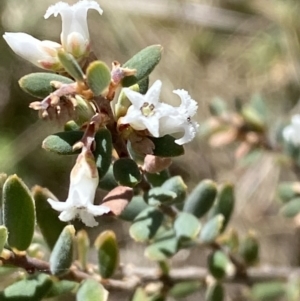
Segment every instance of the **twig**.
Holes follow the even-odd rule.
[[[122,266],[120,270],[120,279],[102,279],[98,274],[91,274],[81,271],[74,265],[70,268],[69,272],[58,277],[57,278],[71,280],[78,282],[88,278],[94,278],[102,284],[109,290],[118,291],[132,291],[141,285],[145,285],[152,282],[162,282],[164,278],[163,278],[159,269],[158,268],[138,267],[131,265]],[[233,276],[224,278],[224,282],[229,283],[236,283],[250,285],[257,283],[272,281],[287,281],[292,278],[300,278],[300,268],[284,267],[277,267],[264,266],[260,267],[256,267],[248,268],[245,275],[241,276],[237,274]],[[3,265],[7,265],[14,266],[25,269],[28,273],[32,274],[38,272],[49,274],[51,274],[50,270],[49,263],[45,261],[29,257],[30,256],[16,254],[11,251],[5,251],[5,257],[0,257]],[[199,281],[205,283],[209,274],[206,268],[200,267],[185,267],[179,268],[171,269],[168,276],[168,284],[173,284],[184,281]]]

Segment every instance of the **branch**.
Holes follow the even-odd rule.
[[[167,281],[172,284],[184,281],[200,281],[205,283],[209,274],[206,268],[200,267],[187,267],[171,269],[167,278],[162,274],[158,268],[138,267],[129,264],[120,267],[119,279],[102,279],[98,274],[81,271],[77,266],[72,265],[69,272],[57,277],[63,279],[79,282],[86,279],[91,278],[95,279],[101,283],[107,290],[122,291],[134,291],[138,286],[153,282],[162,282]],[[292,278],[300,278],[300,268],[284,267],[278,267],[263,266],[248,268],[245,275],[237,275],[225,278],[223,282],[230,283],[235,283],[244,284],[250,286],[257,283],[272,281],[287,281]],[[5,257],[0,257],[3,265],[8,265],[22,268],[30,274],[39,272],[51,274],[49,263],[45,261],[27,256],[23,254],[18,254],[7,250],[3,253]]]

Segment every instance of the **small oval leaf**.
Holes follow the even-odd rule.
[[[93,153],[94,154],[97,167],[99,175],[99,178],[102,179],[107,172],[111,164],[112,150],[112,139],[111,134],[108,130],[103,128],[98,131],[95,136],[95,141],[96,147]]]
[[[113,275],[119,264],[119,249],[117,243],[115,233],[112,231],[108,230],[101,233],[97,238],[95,242],[95,246],[97,250],[98,255],[98,259],[99,273],[102,278],[109,278]]]
[[[173,226],[177,237],[181,239],[192,239],[196,238],[200,231],[201,227],[201,225],[197,218],[193,215],[185,212],[180,212],[176,218]]]
[[[280,212],[283,216],[291,218],[291,217],[295,217],[300,211],[300,197],[298,197],[291,200],[287,203],[281,208]]]
[[[93,61],[88,67],[86,71],[87,81],[89,87],[92,91],[95,96],[99,96],[109,85],[111,80],[111,74],[109,69],[105,63],[101,61]]]
[[[152,207],[148,207],[138,214],[134,221],[129,230],[130,236],[137,241],[142,241],[140,242],[146,241],[152,238],[156,233],[161,224],[162,224],[164,216],[162,212],[156,208]]]
[[[143,80],[145,78],[153,71],[155,67],[159,62],[161,58],[162,51],[163,49],[161,45],[152,45],[145,48],[136,54],[121,67],[125,68],[136,69],[136,75],[132,76],[125,77],[122,81],[122,86],[127,87],[131,86],[139,81]]]
[[[133,187],[139,183],[141,181],[142,177],[139,169],[137,165],[133,160],[125,158],[121,158],[116,161],[113,166],[113,170],[114,176],[117,182],[121,185],[126,186]]]
[[[1,254],[5,245],[7,241],[8,235],[7,229],[6,227],[1,225],[0,228],[0,254]]]
[[[177,145],[179,144],[175,143],[176,138],[173,137],[169,135],[165,135],[165,136],[157,138],[153,137],[147,137],[154,143],[155,147],[153,151],[153,155],[155,156],[166,157],[173,157],[180,156],[184,154],[184,149],[182,145]]]
[[[46,242],[50,249],[54,249],[53,248],[59,236],[64,228],[68,224],[59,220],[57,211],[55,211],[47,201],[48,197],[54,200],[57,198],[46,188],[43,188],[39,186],[34,186],[32,189],[33,199],[34,197],[36,208],[36,215],[37,223],[44,238]],[[48,226],[51,225],[51,227]]]
[[[259,244],[257,238],[257,237],[254,232],[250,231],[249,232],[240,243],[239,249],[239,253],[246,263],[246,264],[251,265],[255,264],[258,260],[259,256]]]
[[[77,293],[76,296],[76,301],[107,301],[108,299],[108,291],[104,289],[104,287],[94,279],[88,279],[84,281],[83,281],[79,288]]]
[[[184,211],[190,213],[199,218],[205,215],[212,206],[215,200],[215,198],[217,194],[217,189],[216,185],[213,181],[209,180],[203,180],[197,185],[188,197],[184,204]]]
[[[178,239],[175,234],[174,230],[168,231],[159,236],[159,238],[149,245],[145,250],[145,256],[151,260],[158,261],[163,261],[172,256],[177,252],[178,248]]]
[[[26,250],[30,246],[33,236],[34,232],[35,220],[35,208],[33,199],[29,190],[22,180],[15,175],[11,175],[13,176],[8,177],[4,184],[3,191],[3,222],[7,229],[8,233],[8,243],[10,246],[19,250]]]
[[[219,250],[217,250],[210,255],[208,259],[208,267],[211,274],[211,275],[217,279],[221,279],[226,276],[226,275],[231,276],[235,273],[235,268],[228,257],[225,253]]]
[[[67,131],[65,132],[60,132],[49,136],[43,141],[42,146],[45,150],[49,151],[54,152],[61,155],[68,155],[79,154],[81,150],[73,150],[73,145],[81,139],[83,135],[83,131]]]
[[[52,274],[56,275],[60,275],[66,273],[69,269],[72,263],[73,251],[73,242],[75,234],[75,230],[73,226],[74,225],[69,225],[64,228],[57,241],[50,256],[49,262],[50,266],[50,270]]]
[[[174,203],[177,204],[182,202],[185,200],[187,191],[187,187],[183,180],[181,176],[175,176],[167,180],[162,184],[161,188],[172,191],[176,193],[176,198],[174,199]]]
[[[76,80],[79,81],[83,81],[85,76],[81,68],[76,60],[73,56],[72,54],[68,53],[62,49],[61,49],[57,51],[57,55],[60,62],[64,68],[67,72],[69,74]]]
[[[217,215],[208,221],[203,227],[200,234],[200,240],[205,243],[210,243],[214,241],[218,236],[221,232],[222,226],[223,228],[224,217],[220,214],[218,215]]]
[[[222,214],[224,218],[223,226],[222,227],[221,232],[223,232],[229,222],[234,209],[235,199],[234,192],[234,188],[233,184],[229,183],[224,183],[220,188],[218,192],[216,203],[213,209],[212,208],[213,214],[213,215]]]
[[[127,206],[123,211],[119,217],[124,220],[127,221],[132,221],[145,209],[149,207],[142,196],[134,196],[130,202]]]
[[[213,283],[208,286],[206,292],[205,297],[205,301],[223,301],[224,299],[224,291],[223,287],[220,283],[216,282],[217,283]]]
[[[19,82],[20,87],[27,93],[35,97],[42,99],[46,98],[50,94],[55,91],[55,88],[51,85],[51,81],[55,81],[60,82],[64,84],[69,84],[74,83],[74,81],[68,78],[54,73],[49,73],[40,72],[36,73],[32,73],[25,76],[20,79]]]

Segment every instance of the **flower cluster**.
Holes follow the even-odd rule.
[[[101,14],[103,12],[98,3],[94,1],[82,0],[70,7],[67,3],[59,2],[49,7],[44,16],[45,20],[52,15],[56,16],[61,15],[62,21],[61,44],[47,40],[41,41],[25,33],[5,33],[3,37],[15,53],[39,67],[54,71],[59,71],[62,67],[57,57],[57,51],[62,48],[67,52],[72,54],[75,58],[79,60],[88,55],[90,47],[90,42],[87,24],[87,10],[92,9],[97,10]]]
[[[179,107],[174,107],[168,104],[160,102],[159,98],[162,84],[160,80],[157,80],[149,89],[145,95],[143,95],[128,88],[122,89],[132,104],[128,109],[127,113],[121,120],[120,124],[129,124],[134,129],[139,131],[147,129],[153,137],[161,137],[168,134],[175,135],[179,138],[174,141],[180,145],[190,142],[195,137],[198,126],[198,123],[191,120],[191,119],[196,113],[198,106],[195,100],[192,99],[186,90],[175,90],[172,92],[176,94],[181,98],[181,103]]]
[[[94,216],[98,216],[115,211],[107,205],[94,205],[94,200],[99,181],[99,176],[93,152],[95,148],[95,135],[99,129],[105,129],[110,120],[110,126],[116,125],[113,134],[120,133],[120,139],[125,139],[125,143],[120,143],[125,149],[127,140],[134,141],[133,145],[141,144],[136,148],[143,149],[144,159],[144,165],[139,166],[139,170],[155,173],[167,168],[171,163],[171,159],[162,157],[157,158],[152,155],[152,142],[146,136],[159,137],[170,135],[175,136],[175,143],[182,145],[191,141],[195,136],[199,124],[191,119],[196,113],[198,106],[185,89],[172,91],[181,98],[181,104],[176,107],[166,103],[160,102],[160,94],[162,83],[159,79],[149,88],[145,95],[134,91],[130,88],[122,88],[126,97],[125,103],[117,102],[120,109],[111,110],[111,102],[116,94],[116,90],[122,86],[122,81],[125,77],[134,75],[137,70],[122,66],[117,61],[113,62],[111,71],[103,62],[92,62],[84,71],[80,68],[85,65],[81,59],[88,56],[90,49],[90,42],[87,24],[87,11],[92,8],[102,14],[102,10],[96,1],[82,0],[72,6],[62,1],[49,7],[44,17],[48,18],[52,15],[56,16],[61,15],[62,21],[61,44],[50,41],[41,41],[25,33],[5,33],[3,37],[15,53],[39,67],[64,74],[68,72],[72,80],[59,74],[59,79],[51,80],[48,85],[55,90],[40,101],[31,102],[30,107],[38,111],[43,118],[65,116],[68,122],[74,117],[74,111],[76,107],[78,115],[74,121],[77,129],[84,131],[82,139],[73,145],[73,149],[82,149],[71,172],[69,192],[66,202],[48,199],[49,204],[57,211],[61,212],[59,218],[66,222],[78,217],[88,226],[92,227],[97,225]],[[128,149],[122,150],[118,153],[116,146],[112,153],[129,155]],[[121,125],[128,130],[129,136],[124,138]],[[111,162],[111,148],[108,161],[107,167]],[[62,114],[65,110],[69,114]]]

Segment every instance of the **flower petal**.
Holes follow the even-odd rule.
[[[162,82],[160,80],[156,80],[153,84],[148,90],[145,96],[146,99],[148,103],[156,105],[159,101],[160,91],[161,93]]]
[[[25,33],[10,33],[8,32],[3,35],[3,37],[14,52],[21,57],[27,60],[35,65],[39,67],[43,67],[44,65],[39,62],[43,61],[45,66],[47,62],[50,66],[59,62],[55,56],[56,50],[62,46],[58,43],[47,41],[41,41]],[[50,68],[43,68],[46,69],[52,69]]]
[[[82,221],[85,225],[90,227],[94,227],[98,225],[98,221],[97,223],[93,215],[93,214],[90,213],[85,210],[80,210],[79,212],[79,216]]]
[[[123,88],[123,91],[132,104],[136,109],[140,110],[140,109],[143,105],[145,101],[145,96],[139,93],[128,88]]]
[[[69,210],[71,207],[69,203],[65,202],[61,202],[48,198],[47,200],[48,202],[54,210],[59,211]]]
[[[95,216],[99,216],[110,212],[110,208],[104,205],[95,205],[89,204],[87,207],[87,212]]]
[[[75,219],[78,214],[79,211],[75,208],[70,208],[67,210],[62,211],[60,215],[59,214],[59,219],[62,221],[67,222],[72,220]]]
[[[53,14],[56,18],[60,13],[62,20],[62,27],[61,40],[62,44],[66,51],[71,52],[75,56],[79,56],[85,53],[78,52],[78,48],[82,51],[86,51],[89,44],[89,34],[87,22],[87,11],[90,9],[96,9],[101,15],[103,12],[98,3],[95,1],[82,0],[71,6],[63,2],[59,2],[54,5],[50,6],[47,10],[44,16],[45,19],[49,18]],[[73,53],[72,51],[75,42],[77,52]],[[72,33],[76,33],[76,36],[69,37]],[[73,38],[76,37],[76,39]],[[77,44],[80,43],[80,45]]]

